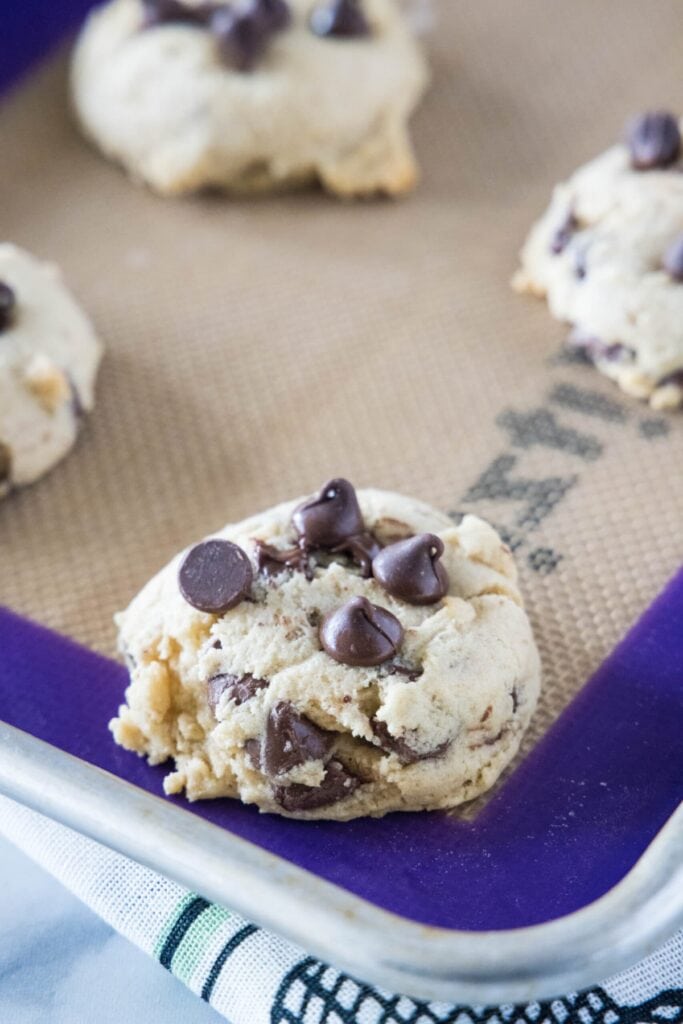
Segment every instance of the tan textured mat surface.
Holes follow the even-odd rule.
[[[216,199],[162,201],[132,186],[79,139],[66,110],[64,61],[58,60],[23,83],[0,111],[0,234],[62,264],[68,281],[90,311],[108,346],[96,409],[73,454],[43,482],[0,503],[0,601],[106,653],[114,650],[112,616],[177,549],[234,518],[315,488],[328,476],[344,474],[358,484],[397,488],[447,509],[481,511],[511,533],[544,661],[545,689],[533,736],[538,736],[683,561],[683,416],[659,417],[624,396],[589,368],[556,360],[564,330],[551,320],[543,304],[520,298],[507,288],[517,249],[555,180],[616,139],[627,116],[651,105],[680,107],[683,64],[683,7],[679,1],[587,0],[552,6],[545,0],[481,0],[476,5],[440,0],[440,30],[432,40],[435,83],[413,126],[424,175],[420,189],[405,202],[342,205],[316,192],[249,202]]]

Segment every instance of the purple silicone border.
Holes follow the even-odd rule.
[[[585,687],[561,718],[475,822],[465,823],[441,814],[405,815],[346,823],[298,823],[263,815],[228,800],[192,806],[175,800],[187,809],[387,909],[422,923],[474,930],[511,928],[538,923],[569,913],[599,897],[624,876],[683,799],[683,575],[682,571]],[[113,746],[105,727],[121,698],[127,675],[120,666],[7,611],[0,610],[0,715],[2,719],[158,795],[162,772]],[[78,24],[93,0],[27,0],[3,4],[0,13],[0,91],[6,87]]]
[[[330,822],[301,823],[266,815],[227,799],[191,805],[176,797],[176,804],[386,909],[421,923],[470,930],[504,929],[540,923],[569,913],[600,897],[628,872],[683,798],[683,574],[682,570],[608,659],[475,822],[464,822],[442,814],[399,814],[341,824]],[[105,727],[122,697],[127,678],[124,668],[8,611],[0,611],[0,719],[158,795],[163,772],[114,746]]]
[[[94,0],[1,0],[0,5],[0,92],[6,89],[20,77],[33,63],[41,58],[70,32],[76,28],[89,8],[94,6]]]

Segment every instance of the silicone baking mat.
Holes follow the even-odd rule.
[[[418,495],[449,511],[484,513],[502,530],[515,550],[544,665],[544,696],[523,752],[530,749],[680,565],[683,554],[682,416],[657,416],[560,352],[564,332],[542,305],[512,295],[507,284],[524,232],[545,203],[553,182],[618,137],[628,114],[652,106],[679,106],[683,12],[675,0],[647,6],[619,0],[552,7],[539,0],[462,5],[440,0],[439,29],[429,41],[435,82],[413,125],[424,181],[405,202],[341,204],[315,191],[248,202],[209,197],[169,202],[137,189],[82,142],[69,115],[64,57],[38,68],[9,95],[0,111],[0,213],[3,235],[60,264],[108,344],[95,411],[74,454],[43,482],[0,503],[0,602],[106,655],[114,652],[112,616],[174,551],[230,520],[316,487],[333,474]],[[120,759],[122,774],[145,771],[134,758],[111,749],[105,725],[126,680],[109,661],[91,661],[93,700],[81,692],[82,676],[61,671],[68,648],[44,637],[69,708],[93,726],[98,757]],[[666,684],[624,676],[624,702],[603,704],[594,741],[628,727],[629,744],[651,744],[662,720],[682,713]],[[408,875],[416,885],[428,869],[421,856],[450,856],[437,835],[464,827],[460,819],[425,815],[342,827],[376,833],[375,850],[416,852]],[[638,814],[650,824],[612,844],[612,864],[596,859],[588,888],[572,890],[580,902],[623,873],[681,795],[665,774],[665,800],[634,784]],[[423,901],[420,920],[458,919],[463,927],[503,927],[565,912],[566,904],[517,910],[514,886],[498,915],[484,919],[455,898],[456,885]],[[289,855],[309,844],[301,827],[232,806],[223,812],[259,842],[283,852],[277,836],[294,835]],[[360,845],[343,861],[315,867],[346,886],[373,867]],[[577,833],[566,809],[567,842],[590,853],[603,832],[599,814]],[[645,681],[657,713],[641,731],[628,699]],[[661,665],[680,665],[680,632],[669,634]],[[544,800],[553,808],[558,778],[550,774]],[[683,766],[680,748],[671,747],[673,763]],[[8,637],[34,636],[12,626]],[[541,765],[554,761],[548,743]]]

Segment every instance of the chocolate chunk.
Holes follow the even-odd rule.
[[[339,545],[332,548],[332,553],[348,555],[360,567],[362,576],[368,578],[372,576],[372,561],[382,549],[380,544],[374,535],[368,531],[364,532],[349,538]]]
[[[10,448],[5,444],[0,441],[0,484],[4,484],[10,479],[11,473],[11,466],[12,462]]]
[[[321,490],[318,495],[304,502],[295,509],[292,518],[293,524],[303,544],[310,548],[336,548],[349,539],[365,532],[363,520],[354,488],[347,480],[339,478],[329,481]]]
[[[337,661],[352,666],[377,666],[395,655],[403,637],[403,629],[398,619],[384,608],[373,604],[364,597],[355,597],[325,616],[319,630],[320,641],[326,652]]]
[[[448,591],[449,583],[448,575],[440,560],[445,545],[436,534],[425,533],[396,543],[383,549],[373,560],[373,575],[388,593],[397,598],[416,605],[426,605],[435,603],[442,599]]]
[[[13,321],[16,305],[16,298],[14,290],[4,282],[0,281],[0,331],[7,329]]]
[[[683,282],[683,234],[676,237],[666,251],[663,263],[665,269],[673,280],[679,282]]]
[[[220,56],[224,63],[237,70],[245,72],[253,69],[259,58],[265,50],[271,34],[262,17],[257,4],[247,3],[236,7],[224,6],[214,11],[210,19],[210,29],[216,40]]]
[[[261,752],[261,766],[264,773],[270,777],[275,777],[309,761],[328,758],[334,742],[334,734],[327,732],[298,712],[291,702],[281,701],[272,708],[267,721]]]
[[[257,678],[249,674],[242,676],[227,674],[219,674],[207,680],[207,694],[208,702],[212,710],[215,711],[224,693],[228,692],[229,698],[233,700],[236,706],[242,705],[254,696],[259,690],[267,688],[269,684],[268,680]]]
[[[312,810],[335,803],[351,795],[361,783],[360,779],[351,773],[338,761],[332,759],[327,766],[324,778],[319,786],[314,787],[298,784],[276,787],[273,792],[276,800],[285,810],[292,812]]]
[[[676,161],[680,155],[681,141],[679,127],[676,117],[665,111],[648,112],[635,119],[629,127],[627,141],[630,150],[632,167],[639,170],[667,167]]]
[[[569,243],[573,235],[580,225],[572,209],[570,208],[567,212],[563,221],[556,230],[551,239],[550,248],[552,253],[558,255],[562,253]]]
[[[178,578],[180,591],[187,602],[201,611],[216,614],[222,614],[237,605],[249,595],[253,575],[251,564],[245,552],[235,544],[225,540],[215,539],[202,542],[190,550],[180,567]]]
[[[443,755],[450,745],[450,741],[446,741],[433,750],[426,753],[418,753],[403,737],[396,737],[391,734],[386,723],[374,717],[371,722],[374,733],[383,749],[397,755],[401,763],[405,765],[412,764],[424,760],[437,758]]]
[[[310,19],[310,27],[315,34],[322,37],[331,36],[345,38],[359,37],[369,35],[370,31],[370,26],[364,14],[359,0],[326,0],[313,9]]]
[[[279,549],[260,540],[254,540],[258,573],[271,577],[287,570],[302,571],[311,579],[312,573],[309,568],[309,561],[307,552],[299,547],[295,547],[287,549]]]

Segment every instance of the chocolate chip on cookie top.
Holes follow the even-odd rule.
[[[373,575],[386,591],[394,597],[415,605],[427,605],[437,603],[448,593],[449,579],[447,572],[440,560],[444,550],[444,543],[436,534],[424,533],[389,545],[377,554],[372,563]]]
[[[252,70],[269,43],[270,31],[261,17],[258,3],[253,2],[239,7],[221,6],[212,15],[210,21],[210,29],[217,43],[220,56],[225,63],[240,71]]]
[[[673,280],[679,282],[683,282],[683,233],[675,238],[666,251],[663,262],[664,268]]]
[[[289,701],[280,701],[270,710],[260,751],[260,763],[262,771],[271,778],[284,774],[294,768],[313,760],[326,760],[330,755],[335,738],[333,734],[322,729],[301,713]]]
[[[16,296],[14,291],[9,285],[0,280],[0,331],[7,329],[12,322],[16,307]]]
[[[292,17],[287,0],[239,0],[235,3],[210,3],[190,4],[181,0],[142,0],[144,14],[142,23],[146,29],[172,23],[191,25],[208,28],[214,37],[221,57],[226,64],[239,71],[247,71],[252,69],[270,41],[271,35],[287,27]]]
[[[362,597],[355,597],[325,616],[319,628],[319,637],[324,650],[334,659],[343,664],[368,667],[380,665],[395,655],[403,638],[403,629],[400,622],[392,613]]]
[[[294,510],[292,522],[301,542],[308,548],[333,548],[342,544],[351,538],[365,532],[365,526],[354,488],[346,479],[338,478],[329,481],[316,496],[305,501]]]
[[[627,141],[630,151],[632,166],[638,170],[644,170],[668,167],[678,159],[681,147],[681,139],[678,122],[675,116],[665,111],[656,111],[643,114],[632,122],[628,130]]]
[[[284,810],[293,813],[313,810],[339,802],[352,794],[361,784],[362,780],[352,773],[337,760],[331,760],[327,765],[323,779],[319,786],[314,787],[298,784],[275,787],[274,792],[275,799]]]
[[[226,691],[237,707],[249,701],[259,690],[267,688],[269,684],[268,680],[257,678],[249,674],[242,676],[222,673],[207,679],[207,697],[209,705],[214,712]]]
[[[184,599],[191,605],[201,611],[214,614],[221,614],[236,606],[249,595],[253,576],[250,560],[242,549],[235,544],[226,540],[214,539],[202,542],[191,549],[181,564],[178,575],[179,588]]]
[[[310,19],[310,25],[313,32],[317,35],[323,37],[331,37],[349,38],[369,35],[370,27],[363,11],[359,0],[324,0],[313,9]]]

